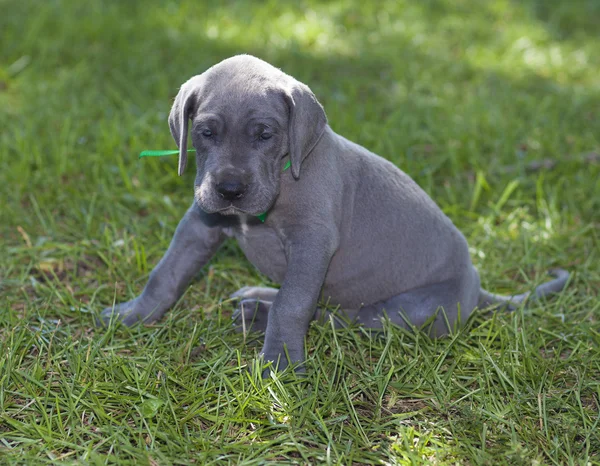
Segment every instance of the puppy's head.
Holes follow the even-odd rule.
[[[270,209],[278,194],[284,157],[289,154],[293,176],[298,180],[302,161],[314,147],[325,130],[327,121],[324,110],[308,87],[263,61],[247,54],[227,59],[188,81],[182,86],[175,100],[169,118],[170,131],[180,150],[179,161],[179,175],[183,173],[187,163],[188,126],[191,120],[191,139],[196,150],[197,170],[195,185],[195,199],[200,208],[209,213],[258,215]]]

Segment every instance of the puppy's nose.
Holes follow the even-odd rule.
[[[222,198],[226,200],[231,201],[242,198],[247,188],[247,185],[236,181],[228,181],[216,184],[216,190]]]

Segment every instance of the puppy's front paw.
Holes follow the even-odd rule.
[[[96,323],[100,326],[105,326],[109,325],[111,321],[119,321],[127,326],[131,326],[137,323],[151,323],[159,319],[163,313],[158,311],[158,309],[144,306],[139,297],[130,301],[106,308],[102,311]]]
[[[304,354],[303,348],[296,351],[288,351],[280,353],[271,351],[265,351],[264,348],[261,354],[261,358],[263,359],[264,363],[271,362],[271,365],[266,369],[262,373],[263,378],[268,378],[271,372],[282,372],[291,364],[295,365],[294,370],[297,374],[302,374],[306,373]]]
[[[273,355],[269,356],[261,354],[261,361],[264,367],[268,363],[272,363],[262,370],[262,378],[266,379],[270,377],[271,373],[283,372],[288,366],[287,358],[283,355]]]

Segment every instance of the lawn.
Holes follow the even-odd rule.
[[[395,464],[600,464],[600,3],[596,0],[453,0],[202,2],[198,1],[0,0],[0,464],[9,464]],[[478,314],[453,336],[437,340],[389,326],[375,339],[359,328],[339,330],[313,324],[307,338],[307,376],[301,378],[288,371],[263,381],[252,370],[261,341],[260,335],[243,336],[232,331],[230,293],[247,284],[269,284],[244,257],[235,243],[227,243],[198,275],[174,310],[154,326],[95,328],[94,317],[103,307],[135,297],[168,245],[178,221],[192,201],[193,169],[178,178],[175,157],[136,159],[142,149],[175,149],[166,120],[173,99],[185,79],[238,52],[258,55],[309,85],[323,104],[333,130],[392,161],[412,176],[466,235],[485,288],[498,292],[525,291],[544,280],[547,269],[560,265],[573,273],[564,293],[512,313]]]

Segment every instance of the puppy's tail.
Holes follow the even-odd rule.
[[[478,308],[483,309],[492,306],[506,307],[510,310],[514,310],[516,306],[529,300],[534,300],[551,294],[560,292],[566,285],[569,279],[570,275],[566,270],[560,269],[555,269],[548,272],[555,278],[536,287],[533,291],[511,296],[507,296],[491,293],[481,288],[480,291]]]

